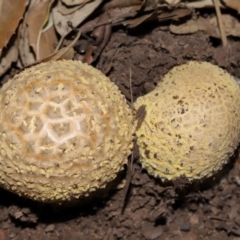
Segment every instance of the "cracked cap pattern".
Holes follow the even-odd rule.
[[[66,60],[40,64],[25,70],[6,83],[0,90],[0,123],[0,186],[22,196],[41,201],[62,201],[69,200],[83,196],[87,196],[90,192],[100,188],[104,188],[107,183],[115,178],[117,173],[122,167],[131,151],[133,136],[132,112],[115,84],[100,72],[92,67],[77,61]]]
[[[164,76],[163,81],[159,83],[153,91],[142,97],[138,98],[134,105],[137,110],[141,105],[146,105],[146,115],[144,120],[137,132],[137,142],[139,146],[142,166],[152,175],[164,179],[172,180],[184,175],[190,180],[199,179],[210,176],[220,169],[229,159],[236,149],[240,139],[240,91],[238,85],[231,75],[218,67],[206,62],[192,62],[174,68]]]

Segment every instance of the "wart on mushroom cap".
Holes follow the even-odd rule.
[[[142,97],[138,98],[134,105],[136,109],[146,104],[146,116],[136,134],[140,152],[142,166],[152,175],[164,179],[171,180],[184,175],[190,180],[199,179],[213,175],[216,171],[220,170],[234,152],[240,140],[240,91],[238,85],[231,75],[220,68],[207,62],[197,62],[193,61],[186,64],[173,68],[163,79],[153,91]]]
[[[77,61],[68,61],[46,62],[25,70],[6,83],[0,90],[0,123],[0,186],[20,195],[36,200],[45,201],[60,201],[69,200],[87,195],[92,191],[99,188],[104,188],[109,181],[113,180],[118,172],[122,167],[131,151],[133,136],[132,112],[115,84],[100,72],[92,67]]]

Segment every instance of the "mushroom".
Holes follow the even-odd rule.
[[[237,83],[231,75],[219,67],[206,62],[201,62],[191,61],[189,63],[175,67],[165,75],[163,79],[152,92],[138,98],[134,105],[136,109],[145,106],[146,115],[136,133],[137,137],[137,143],[139,147],[141,164],[147,170],[149,174],[164,180],[173,180],[178,178],[184,176],[190,181],[198,179],[203,179],[211,176],[216,172],[220,170],[233,154],[238,145],[240,138],[240,90]]]
[[[131,152],[134,128],[132,112],[125,99],[115,84],[99,71],[90,66],[79,61],[66,60],[39,64],[27,69],[16,75],[4,85],[0,90],[0,186],[19,195],[35,200],[49,202],[70,200],[85,196],[99,188],[105,188],[106,184],[113,180],[126,162],[128,156]]]

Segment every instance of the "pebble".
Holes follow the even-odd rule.
[[[190,216],[189,220],[190,224],[195,225],[199,224],[199,218],[197,214],[192,214],[194,215]]]
[[[7,240],[6,232],[2,229],[0,229],[0,240]]]
[[[186,232],[190,231],[191,227],[190,223],[188,222],[183,222],[180,226],[180,230]]]
[[[45,229],[45,232],[50,232],[54,231],[55,227],[55,225],[53,224],[48,225]]]
[[[146,239],[153,240],[159,238],[162,234],[163,232],[162,227],[161,225],[157,226],[154,226],[154,224],[150,222],[145,221],[143,222],[142,223],[142,228],[143,234]]]

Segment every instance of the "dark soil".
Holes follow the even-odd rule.
[[[181,240],[193,240],[208,239],[213,240],[240,239],[240,159],[237,153],[228,166],[217,176],[204,182],[190,184],[183,178],[171,185],[164,184],[148,175],[141,167],[139,163],[137,151],[135,151],[133,176],[124,206],[123,205],[125,188],[115,189],[100,198],[85,199],[85,204],[75,204],[71,206],[56,206],[37,203],[19,197],[0,189],[0,240],[44,240],[116,240],[120,239],[133,240],[156,239]],[[177,36],[170,33],[167,27],[154,27],[144,26],[148,31],[141,29],[128,33],[121,29],[116,30],[113,34],[109,43],[100,57],[96,66],[109,76],[119,87],[130,102],[130,85],[132,81],[133,99],[152,90],[166,72],[174,66],[192,60],[209,61],[222,67],[235,76],[240,77],[240,45],[239,39],[228,39],[228,46],[224,48],[220,45],[220,40],[211,39],[205,34],[200,32],[192,35]]]

